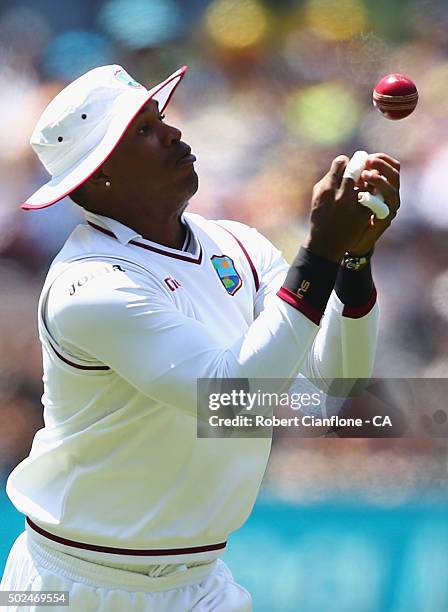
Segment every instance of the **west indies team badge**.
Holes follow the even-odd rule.
[[[211,258],[212,264],[228,294],[233,296],[239,289],[242,285],[242,280],[235,268],[233,260],[229,257],[224,255],[220,256],[214,255]]]

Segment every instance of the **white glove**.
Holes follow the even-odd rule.
[[[358,200],[360,204],[369,208],[378,219],[384,219],[388,216],[390,211],[383,198],[380,194],[375,195],[368,192],[360,192],[358,195]],[[351,178],[356,184],[360,177],[361,173],[365,168],[365,163],[368,156],[368,153],[364,151],[356,151],[346,166],[344,173],[343,178]]]

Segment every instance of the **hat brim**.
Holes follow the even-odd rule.
[[[54,177],[30,196],[20,207],[25,210],[32,210],[45,208],[59,201],[68,195],[86,181],[104,163],[114,150],[124,135],[127,129],[141,109],[149,100],[154,99],[159,103],[159,111],[162,113],[170,101],[176,89],[188,70],[188,66],[183,66],[161,83],[149,90],[140,91],[138,97],[134,90],[130,96],[124,97],[119,106],[124,105],[121,112],[117,112],[112,119],[104,136],[99,143],[73,166],[59,176]]]

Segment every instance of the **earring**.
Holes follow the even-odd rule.
[[[105,187],[108,189],[110,189],[111,185],[111,181],[110,180],[106,180],[105,183]]]

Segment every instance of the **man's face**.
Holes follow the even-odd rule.
[[[185,203],[198,189],[198,178],[193,166],[195,159],[190,153],[191,149],[187,144],[181,141],[181,131],[163,121],[164,117],[159,113],[157,101],[151,100],[142,109],[129,126],[125,134],[105,164],[103,169],[110,179],[114,190],[120,199],[136,197],[139,201],[146,195],[149,206],[152,201],[162,202]]]

